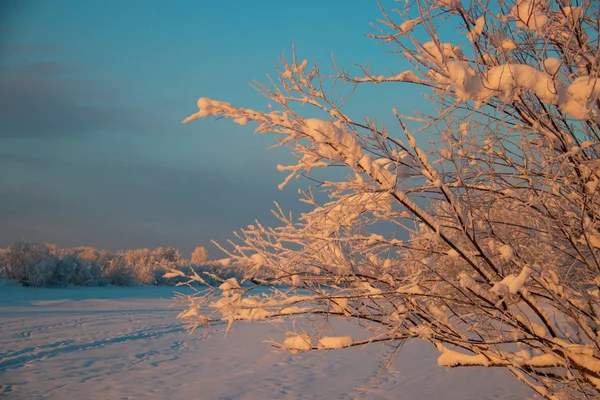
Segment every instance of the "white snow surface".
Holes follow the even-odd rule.
[[[238,324],[224,337],[225,324],[213,327],[218,332],[207,336],[201,328],[190,336],[175,317],[184,308],[171,300],[174,289],[166,287],[37,289],[3,286],[0,291],[0,398],[18,399],[207,399],[514,399],[533,398],[533,393],[506,371],[494,368],[469,368],[446,370],[437,366],[438,352],[425,342],[415,341],[406,343],[388,371],[381,373],[382,363],[381,357],[391,353],[392,347],[382,344],[331,351],[302,352],[297,354],[271,347],[262,341],[270,338],[281,342],[286,336],[278,326],[262,321]],[[360,328],[349,324],[337,334],[360,336]],[[368,391],[358,390],[370,386]]]

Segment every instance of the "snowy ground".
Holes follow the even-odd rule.
[[[35,289],[16,287],[0,287],[0,396],[12,399],[171,399],[336,399],[353,398],[376,399],[519,399],[532,397],[531,392],[503,370],[483,368],[446,371],[436,366],[436,354],[427,345],[417,342],[407,343],[389,371],[379,376],[381,368],[380,356],[391,349],[382,345],[338,351],[292,354],[274,349],[261,341],[267,338],[283,340],[282,332],[271,324],[257,322],[237,325],[225,338],[220,327],[215,335],[205,336],[200,331],[191,336],[185,332],[176,317],[178,310],[170,301],[174,289],[162,287]],[[356,389],[376,385],[366,392]]]

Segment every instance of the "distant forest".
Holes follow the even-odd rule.
[[[101,286],[108,285],[127,286],[139,284],[148,285],[172,285],[183,281],[181,277],[164,278],[165,274],[174,268],[192,273],[192,269],[203,274],[207,281],[214,280],[214,273],[218,272],[219,276],[234,277],[238,275],[237,271],[222,265],[222,263],[208,260],[207,251],[200,245],[193,251],[189,260],[183,257],[175,247],[161,247],[154,249],[143,248],[113,252],[86,246],[63,249],[48,243],[35,243],[24,241],[15,241],[6,248],[0,250],[0,279],[6,279],[25,286],[43,287],[62,286]]]

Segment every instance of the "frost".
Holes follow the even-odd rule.
[[[281,188],[293,177],[307,177],[312,180],[302,199],[310,210],[296,217],[277,208],[278,228],[254,226],[242,231],[225,251],[259,281],[277,284],[273,291],[251,297],[249,286],[243,290],[211,291],[215,320],[310,314],[311,318],[355,320],[367,327],[369,340],[401,341],[419,338],[438,346],[440,366],[495,366],[509,369],[540,396],[551,399],[557,392],[567,398],[596,398],[590,373],[578,363],[595,368],[597,356],[571,346],[587,344],[599,349],[598,288],[592,281],[598,276],[598,191],[600,183],[597,124],[600,120],[595,4],[585,0],[576,8],[544,0],[514,0],[498,5],[493,2],[418,1],[408,1],[405,9],[386,14],[374,38],[391,45],[412,71],[372,74],[368,64],[346,69],[335,64],[333,76],[321,74],[316,63],[306,79],[298,65],[284,61],[280,79],[260,88],[273,104],[267,113],[233,107],[228,103],[200,99],[200,111],[188,119],[211,115],[232,119],[237,123],[258,122],[257,133],[275,133],[279,145],[291,148],[298,162],[277,167],[288,174]],[[356,110],[343,110],[346,82],[348,97],[356,86],[375,84],[420,87],[435,106],[406,116],[393,109],[393,125],[368,116],[355,121]],[[324,330],[311,331],[313,342],[307,344],[302,335],[287,338],[291,349],[339,348],[353,342],[326,337],[317,343]],[[462,37],[446,36],[457,24]]]

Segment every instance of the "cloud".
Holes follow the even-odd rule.
[[[127,89],[132,89],[121,82],[106,79],[101,76],[90,77],[91,70],[84,67],[61,61],[64,47],[36,43],[18,42],[14,40],[3,40],[0,44],[0,137],[25,137],[46,138],[67,137],[105,131],[130,132],[141,132],[156,131],[162,127],[159,121],[148,121],[153,117],[151,112],[125,104],[122,99],[134,97]],[[0,21],[0,33],[9,36],[23,37],[16,29]],[[17,3],[5,5],[6,9],[13,12],[22,11]]]
[[[47,76],[51,76],[68,72],[73,69],[68,67],[63,63],[51,61],[42,61],[20,65],[0,66],[0,75],[4,77],[38,77],[39,79],[40,74]],[[0,54],[2,51],[2,47],[0,44]]]
[[[119,85],[108,82],[100,82],[82,79],[76,80],[70,77],[70,66],[55,62],[38,62],[24,65],[0,67],[0,137],[31,137],[50,138],[61,136],[81,135],[109,130],[114,131],[139,132],[157,128],[156,123],[149,121],[142,111],[115,105],[103,100],[110,91],[122,90]]]
[[[8,43],[0,43],[0,56],[4,57],[13,56],[11,55],[30,54],[47,53],[52,52],[57,50],[59,48],[57,46],[36,44]],[[0,26],[0,34],[8,33],[12,31],[7,27]]]

